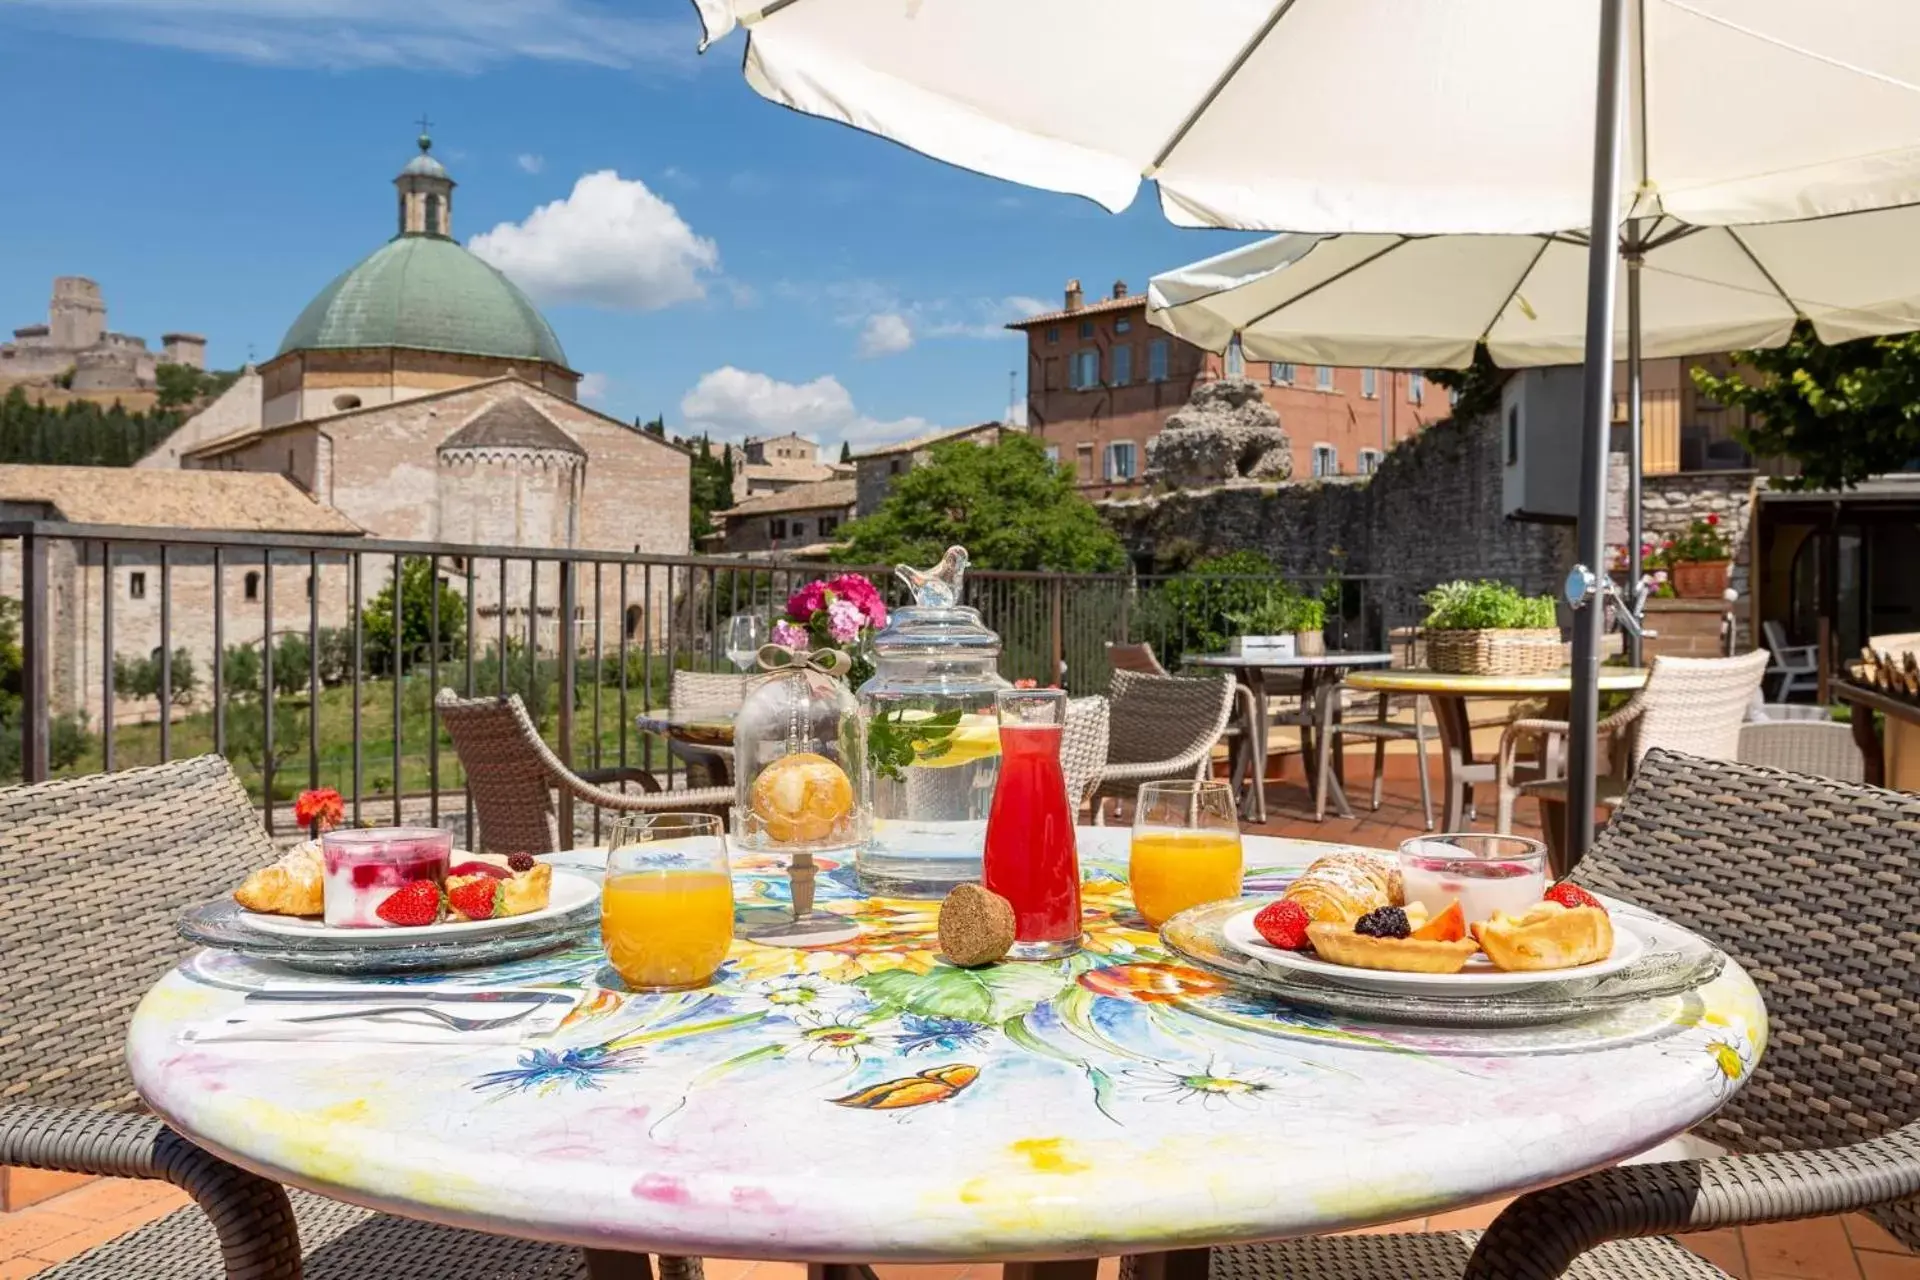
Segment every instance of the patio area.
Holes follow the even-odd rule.
[[[0,1214],[0,1280],[22,1280],[191,1203],[185,1193],[163,1183],[109,1178],[96,1179],[15,1169],[0,1174],[14,1211]],[[1920,1258],[1866,1216],[1858,1213],[1807,1221],[1704,1232],[1683,1237],[1687,1246],[1741,1280],[1920,1280]],[[1408,750],[1390,753],[1382,806],[1377,812],[1365,806],[1363,785],[1354,785],[1356,817],[1313,821],[1309,797],[1300,781],[1297,756],[1278,765],[1269,786],[1270,823],[1246,826],[1247,834],[1354,843],[1387,849],[1422,832],[1419,797]],[[1369,1229],[1375,1232],[1477,1229],[1488,1225],[1509,1201],[1502,1199],[1469,1208]],[[705,1263],[708,1280],[807,1280],[804,1264],[708,1258]],[[991,1280],[992,1266],[879,1265],[880,1280]],[[1648,1158],[1677,1158],[1700,1154],[1698,1146],[1681,1139],[1657,1149]],[[1517,815],[1516,832],[1538,835],[1537,813],[1525,802]],[[1357,750],[1350,755],[1351,779],[1363,782],[1369,761]],[[1119,1260],[1111,1257],[1101,1263],[1098,1280],[1118,1280]],[[1482,794],[1477,829],[1490,829],[1491,798]]]

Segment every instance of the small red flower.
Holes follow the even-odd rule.
[[[344,818],[344,807],[342,798],[337,790],[330,788],[306,790],[297,797],[294,809],[295,821],[302,827],[310,828],[317,825],[322,832],[338,826]]]
[[[1714,513],[1710,513],[1705,518],[1705,523],[1709,526],[1717,526],[1720,522],[1720,517]]]
[[[1669,550],[1673,547],[1674,543],[1672,539],[1665,539],[1661,544],[1662,550]]]

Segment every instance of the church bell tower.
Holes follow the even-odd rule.
[[[430,155],[432,141],[426,130],[427,122],[423,120],[418,142],[420,154],[410,160],[394,181],[399,194],[399,235],[422,235],[450,239],[452,193],[455,183],[441,164]]]

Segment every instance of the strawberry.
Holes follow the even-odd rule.
[[[422,926],[437,923],[440,913],[440,888],[433,880],[417,878],[387,897],[376,909],[376,915],[387,923],[398,926]]]
[[[1307,931],[1311,918],[1299,903],[1289,899],[1280,899],[1257,912],[1253,922],[1257,931],[1270,945],[1287,950],[1304,950],[1308,948]]]
[[[1569,882],[1560,882],[1548,890],[1544,896],[1545,900],[1556,902],[1569,909],[1584,907],[1591,907],[1605,910],[1601,902],[1587,891]]]
[[[505,894],[498,882],[491,878],[477,878],[452,886],[448,892],[448,902],[454,912],[468,920],[484,920],[493,917]]]
[[[448,873],[449,877],[483,874],[496,879],[505,879],[510,877],[510,871],[495,864],[474,860],[461,863],[451,868]]]

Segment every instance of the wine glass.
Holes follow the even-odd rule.
[[[1155,928],[1181,911],[1203,903],[1240,896],[1243,865],[1241,841],[1232,791],[1227,783],[1215,780],[1147,782],[1140,787],[1136,803],[1130,853],[1130,886],[1138,911]]]
[[[768,628],[765,618],[754,614],[737,614],[730,617],[727,624],[726,641],[726,654],[739,670],[748,671],[756,668],[759,650],[768,639]]]

